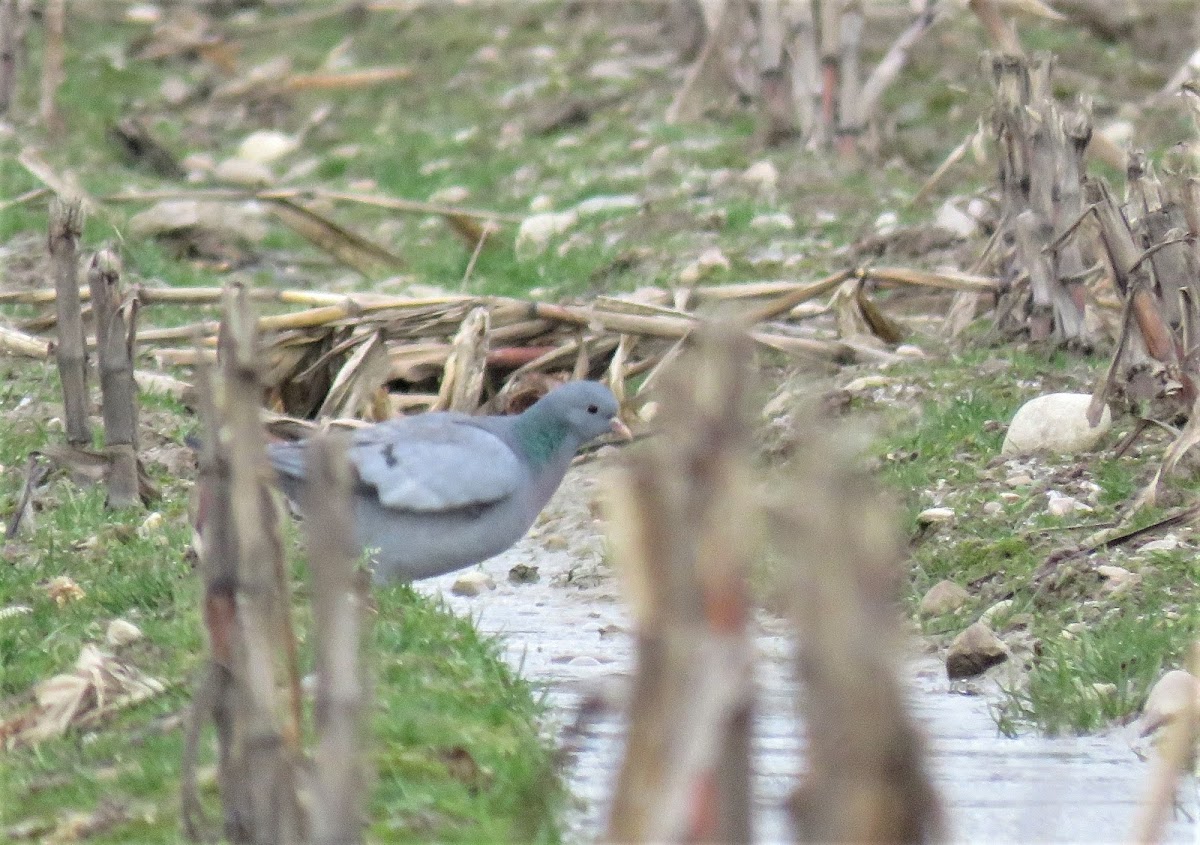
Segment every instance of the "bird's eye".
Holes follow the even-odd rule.
[[[592,404],[587,407],[587,412],[590,414],[594,414],[598,413],[599,408],[596,404]]]

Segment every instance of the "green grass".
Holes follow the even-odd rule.
[[[670,50],[654,27],[659,4],[584,4],[545,0],[476,8],[433,2],[414,12],[373,13],[357,28],[335,17],[290,33],[284,50],[298,72],[318,69],[339,48],[355,67],[404,64],[413,74],[402,83],[337,92],[314,92],[234,107],[170,109],[159,91],[167,77],[218,84],[227,77],[194,57],[145,62],[126,52],[147,30],[120,22],[110,4],[74,4],[69,18],[67,75],[59,97],[67,131],[50,139],[35,123],[37,79],[25,74],[13,134],[0,134],[0,202],[40,186],[15,158],[25,145],[36,145],[54,170],[73,174],[95,196],[131,188],[177,188],[123,160],[104,134],[116,117],[144,113],[161,140],[179,156],[201,152],[220,162],[254,129],[299,132],[318,108],[331,109],[278,171],[311,156],[317,165],[298,185],[420,199],[451,185],[468,189],[467,205],[520,215],[543,195],[557,211],[600,194],[638,192],[646,208],[583,219],[537,258],[517,259],[510,225],[479,256],[470,285],[472,292],[553,298],[677,283],[680,271],[711,245],[722,249],[733,266],[705,281],[814,278],[863,260],[847,250],[887,210],[903,224],[925,224],[930,207],[907,205],[929,174],[988,112],[990,93],[977,64],[986,37],[972,20],[940,27],[912,51],[912,63],[883,99],[879,159],[857,168],[799,148],[760,149],[752,108],[720,102],[691,126],[666,125],[664,114],[680,83],[676,69],[636,68],[629,79],[594,79],[588,71],[598,60]],[[1191,623],[1179,562],[1144,575],[1143,590],[1119,600],[1100,598],[1129,620],[1160,617],[1171,589],[1181,617],[1158,634],[1105,617],[1071,641],[1058,639],[1084,589],[1046,608],[1029,589],[1029,576],[1055,547],[1080,536],[1041,514],[1042,481],[997,516],[981,509],[998,492],[1004,471],[988,466],[1003,436],[989,421],[1004,421],[1034,390],[1084,382],[1065,358],[1003,349],[966,352],[944,364],[896,370],[927,391],[915,411],[868,407],[891,427],[878,452],[884,477],[903,497],[914,542],[908,605],[940,577],[974,585],[975,600],[958,618],[926,621],[927,632],[941,636],[1011,592],[1016,616],[1031,614],[1043,650],[1026,689],[1013,690],[1011,717],[1057,729],[1083,729],[1132,710],[1155,666],[1174,659]],[[2,773],[5,823],[88,809],[110,795],[152,815],[105,833],[109,841],[174,841],[179,731],[155,732],[155,718],[181,709],[201,653],[195,577],[182,555],[187,533],[182,479],[160,470],[167,543],[163,547],[130,531],[142,515],[106,513],[99,493],[56,481],[48,490],[41,522],[0,582],[0,604],[27,603],[34,613],[0,620],[0,698],[7,700],[72,663],[82,643],[100,637],[109,617],[126,615],[148,634],[135,662],[169,684],[168,692],[95,731],[8,756]],[[544,744],[536,738],[534,697],[466,626],[406,590],[386,590],[375,630],[377,781],[372,806],[373,834],[382,840],[493,841],[555,838],[550,816],[558,800]],[[437,219],[340,204],[324,212],[403,258],[403,280],[458,291],[473,248]],[[120,244],[127,281],[181,286],[220,285],[232,276],[203,262],[176,258],[164,244],[129,236],[128,219],[145,206],[113,205],[88,219],[82,245]],[[0,505],[6,514],[15,503],[18,471],[30,450],[58,437],[46,404],[26,416],[8,414],[27,393],[45,404],[56,383],[48,368],[29,366],[1,378]],[[261,286],[373,289],[381,280],[359,277],[275,223],[240,277]],[[1098,81],[1098,108],[1139,99],[1128,92],[1130,54],[1077,37],[1077,30],[1031,23],[1021,29],[1029,47],[1063,49],[1065,66],[1082,67]],[[1096,459],[1084,471],[1101,489],[1090,521],[1108,519],[1146,477],[1145,461]],[[46,203],[32,202],[0,212],[0,245],[28,258],[41,252],[46,226]],[[916,536],[915,516],[940,486],[960,515],[953,532]],[[993,165],[968,159],[950,172],[934,198],[970,195],[993,180]],[[245,35],[230,23],[230,39],[239,43],[238,74],[282,53],[276,34]],[[540,133],[539,120],[569,100],[606,102],[581,122]],[[61,609],[48,602],[41,584],[64,572],[80,581],[87,598]],[[765,157],[781,174],[776,198],[761,198],[738,174]],[[181,408],[148,400],[159,435],[171,441],[194,425]],[[142,311],[142,325],[175,325],[213,316],[212,309],[153,306]],[[766,232],[748,225],[755,215],[778,211],[794,216],[796,232]],[[1191,128],[1173,112],[1157,149],[1169,147]],[[866,65],[871,67],[895,35],[871,31]],[[1099,682],[1119,683],[1115,702],[1095,703],[1086,691]],[[788,257],[788,267],[749,261],[768,246]],[[1011,370],[977,377],[991,356],[1012,358]],[[32,27],[28,68],[39,68],[39,27]],[[659,170],[642,167],[662,145],[668,154]],[[0,287],[15,283],[14,263],[5,259]],[[903,260],[906,264],[944,263],[940,255]],[[40,286],[41,278],[26,271],[17,281]],[[476,767],[446,764],[465,755]],[[989,339],[969,332],[972,347]]]
[[[32,612],[0,619],[0,721],[28,705],[28,691],[38,682],[71,668],[85,643],[103,643],[108,622],[119,617],[139,625],[145,637],[119,651],[119,656],[166,685],[166,693],[116,714],[97,726],[3,754],[0,770],[0,830],[27,825],[46,831],[70,813],[86,814],[100,806],[120,806],[129,818],[89,838],[90,842],[179,842],[178,793],[183,730],[176,716],[183,714],[204,655],[198,576],[185,556],[191,531],[185,514],[189,480],[151,466],[164,494],[153,506],[165,517],[162,529],[145,538],[137,534],[146,511],[105,511],[103,487],[81,488],[59,477],[37,495],[40,507],[34,532],[7,548],[0,585],[0,608],[23,604]],[[539,733],[540,697],[505,664],[494,641],[477,634],[471,623],[404,586],[377,590],[378,612],[367,651],[374,686],[368,747],[376,772],[370,799],[371,833],[381,842],[552,842],[558,839],[557,814],[563,796],[548,740]],[[10,411],[0,435],[0,512],[10,513],[19,494],[20,470],[29,452],[62,437],[46,420],[54,413],[57,380],[39,370],[0,360],[0,401],[11,409],[30,396],[24,413]],[[154,443],[179,440],[193,422],[171,401],[149,399],[143,406],[144,437]],[[302,564],[293,567],[298,631],[307,645],[307,585]],[[75,580],[84,597],[58,606],[46,591],[49,580],[63,574]],[[206,787],[210,814],[216,816],[215,787]],[[212,764],[211,736],[206,736],[204,763]],[[301,671],[311,671],[307,654]]]
[[[1027,672],[1017,674],[996,709],[998,725],[1007,732],[1031,725],[1051,733],[1092,731],[1135,715],[1161,671],[1179,665],[1186,649],[1200,631],[1195,567],[1187,550],[1146,554],[1118,549],[1062,562],[1044,580],[1033,577],[1056,551],[1080,544],[1100,526],[1120,522],[1131,527],[1147,526],[1165,514],[1161,507],[1126,515],[1127,503],[1149,478],[1162,447],[1147,449],[1145,456],[1113,458],[1103,452],[1072,457],[1026,459],[1013,466],[998,458],[1005,424],[1025,400],[1052,390],[1090,390],[1097,366],[1056,354],[1050,358],[1025,351],[1007,351],[1009,366],[990,375],[981,368],[988,353],[977,350],[923,365],[918,373],[897,367],[895,374],[931,388],[931,395],[914,409],[878,407],[884,434],[875,448],[884,481],[902,497],[912,544],[906,605],[928,634],[943,644],[999,600],[1012,599],[1011,611],[996,617],[997,634],[1027,636],[1033,645]],[[925,591],[944,578],[968,588],[973,597],[961,611],[943,617],[918,618],[917,606]],[[1045,512],[1046,492],[1052,488],[1087,501],[1094,511],[1057,518]],[[1093,566],[1108,562],[1134,571],[1142,580],[1127,591],[1108,591]],[[949,506],[957,513],[951,527],[919,529],[915,515],[934,504]],[[1032,484],[1011,486],[1006,477],[1029,466]],[[1196,484],[1182,478],[1169,485],[1179,492]],[[988,513],[985,504],[1003,502],[1000,512]],[[1091,501],[1084,498],[1091,484],[1098,487]]]

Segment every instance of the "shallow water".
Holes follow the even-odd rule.
[[[422,591],[441,594],[456,611],[476,618],[479,629],[502,637],[506,659],[546,690],[555,738],[567,753],[569,784],[580,801],[569,817],[570,839],[591,842],[604,828],[607,797],[618,766],[623,732],[621,712],[634,658],[627,616],[619,601],[616,581],[599,564],[601,544],[589,506],[592,484],[590,477],[574,472],[548,510],[548,520],[512,550],[482,566],[496,580],[497,589],[471,599],[452,595],[453,575],[421,583]],[[908,671],[911,706],[928,733],[934,780],[946,806],[952,842],[1106,842],[1131,840],[1136,811],[1147,786],[1150,767],[1134,756],[1121,730],[1089,737],[1051,738],[1027,735],[1012,739],[998,734],[983,697],[952,694],[939,662],[923,656],[912,661]],[[803,766],[804,739],[793,715],[797,691],[790,673],[790,643],[780,622],[764,618],[759,623],[757,677],[759,694],[756,733],[756,836],[761,842],[794,841],[782,804]],[[506,576],[516,563],[538,565],[542,580],[514,586]],[[1168,831],[1168,842],[1193,842],[1196,829],[1179,814]],[[587,586],[563,582],[569,570]],[[1189,796],[1183,805],[1190,808],[1197,802]]]

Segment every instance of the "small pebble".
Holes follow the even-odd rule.
[[[942,523],[952,521],[955,517],[955,512],[952,508],[944,507],[932,507],[924,510],[917,515],[917,522],[922,525],[927,525],[935,523]]]
[[[141,638],[143,634],[139,627],[126,620],[118,618],[111,621],[107,628],[105,636],[106,643],[113,648],[124,646]]]
[[[486,591],[495,589],[494,579],[486,572],[479,570],[474,570],[461,575],[456,579],[451,588],[452,594],[469,597],[475,597]]]

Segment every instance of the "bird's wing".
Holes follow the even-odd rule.
[[[424,415],[392,421],[360,430],[353,438],[349,456],[362,483],[375,489],[382,505],[400,510],[433,512],[494,503],[515,493],[528,473],[509,446],[497,435],[475,425],[469,416],[445,413]]]

